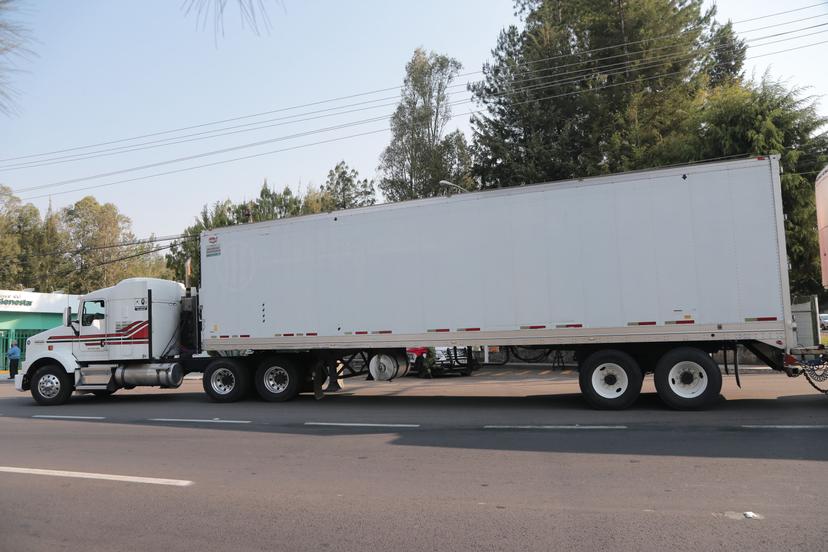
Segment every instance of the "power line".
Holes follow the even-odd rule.
[[[387,118],[389,114],[377,117],[355,121],[261,141],[188,156],[106,173],[18,189],[15,193],[23,192],[52,187],[141,170],[164,165],[256,146],[305,136],[378,121]],[[551,76],[559,77],[564,75],[590,72],[576,77],[563,80],[555,80],[515,89],[499,94],[492,94],[491,96],[511,95],[561,84],[569,84],[588,77],[595,75],[597,71],[602,71],[619,66],[620,70],[612,72],[602,72],[600,76],[605,77],[629,72],[629,67],[634,63],[639,63],[643,60],[629,60],[607,64],[603,67],[580,69],[561,72]],[[690,60],[699,54],[692,53],[684,56],[676,56],[672,54],[664,54],[648,59],[644,65],[637,66],[632,70],[641,71],[661,65],[661,61],[672,59],[677,62],[683,60]],[[274,127],[320,118],[331,115],[321,115],[320,116],[257,127],[252,129],[239,130],[206,137],[211,138]],[[765,46],[783,41],[797,39],[821,33],[811,33],[787,39],[768,42],[756,46]],[[362,110],[395,105],[395,103],[358,109],[332,114],[339,115]],[[200,140],[206,138],[194,138],[165,143],[160,145],[169,145]],[[475,97],[471,96],[463,100],[452,102],[451,105],[459,105],[473,102]],[[798,32],[816,27],[826,26],[828,23],[824,23],[788,32]],[[102,156],[90,154],[83,158],[71,160],[80,160]],[[140,147],[136,146],[128,151],[149,149],[149,147]],[[56,163],[61,161],[39,163],[32,166],[38,166]],[[763,39],[788,33],[778,33],[767,37],[759,37],[755,40]],[[529,82],[536,79],[528,78],[517,82]],[[713,48],[715,52],[729,47]],[[105,155],[114,155],[113,152]],[[152,147],[161,147],[157,145]]]
[[[14,193],[31,191],[54,187],[143,170],[181,162],[230,152],[311,135],[381,121],[387,119],[386,115],[303,132],[215,150],[119,170],[45,184],[14,190]],[[755,56],[751,58],[763,57],[822,44],[828,41],[824,41]],[[607,86],[591,88],[587,90],[576,91],[575,93],[598,90],[628,83],[624,82]],[[659,75],[642,80],[647,80],[682,73],[683,71]],[[530,89],[548,88],[558,83],[536,85]],[[473,102],[473,99],[455,102],[454,105]],[[453,116],[452,118],[468,114],[478,113],[478,110]],[[123,180],[117,183],[129,182],[142,179],[143,178]],[[178,171],[171,171],[157,175],[170,174]],[[249,155],[235,160],[251,158]],[[93,187],[79,188],[78,191],[92,188]],[[519,89],[508,94],[520,93]],[[53,193],[47,195],[58,195],[64,192]],[[212,163],[196,167],[212,166]],[[296,148],[287,148],[272,153]],[[572,95],[568,93],[556,97]],[[256,154],[252,157],[257,157],[262,154]],[[44,196],[33,196],[29,199]],[[317,145],[313,143],[307,145]]]
[[[392,86],[338,97],[240,116],[139,135],[128,138],[107,141],[38,153],[0,159],[0,162],[13,161],[69,152],[126,142],[210,126],[247,119],[329,103],[367,96],[390,91],[399,90],[400,86]],[[618,47],[644,43],[685,34],[702,27],[697,26],[677,33],[635,41],[631,41],[569,54],[562,54],[530,62],[537,63],[566,57],[583,55]],[[801,11],[820,6],[825,6],[826,2],[820,2],[796,8],[732,22],[737,24],[764,19]],[[782,26],[807,19],[811,20],[822,15],[810,17],[770,26],[751,29],[743,32],[752,32],[776,26]],[[474,71],[457,75],[462,77],[481,73],[484,71]]]

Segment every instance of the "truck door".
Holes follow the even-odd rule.
[[[73,345],[73,352],[78,361],[94,361],[109,360],[107,337],[107,322],[105,301],[101,299],[97,300],[92,299],[83,301],[80,318],[80,335]]]

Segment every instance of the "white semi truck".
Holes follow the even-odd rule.
[[[711,354],[744,345],[772,368],[797,376],[796,359],[789,354],[798,345],[791,311],[778,156],[765,156],[478,192],[243,225],[207,231],[201,235],[201,287],[197,291],[163,279],[132,278],[82,297],[76,322],[67,311],[64,326],[31,337],[16,387],[42,404],[61,404],[75,391],[103,394],[137,386],[178,387],[187,372],[203,372],[203,389],[220,403],[238,400],[254,387],[263,400],[285,401],[320,384],[326,366],[359,354],[376,380],[401,376],[409,369],[405,349],[412,346],[455,347],[494,346],[573,351],[578,362],[580,387],[588,403],[597,408],[628,408],[639,395],[645,374],[653,372],[657,393],[667,405],[679,409],[704,407],[721,392],[722,375]]]

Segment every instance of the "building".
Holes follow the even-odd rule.
[[[31,336],[42,331],[59,326],[62,322],[62,314],[66,306],[72,306],[73,312],[77,310],[80,296],[58,293],[38,293],[22,291],[0,290],[0,370],[7,370],[7,360],[5,354],[13,340],[17,342],[25,359],[26,340]]]

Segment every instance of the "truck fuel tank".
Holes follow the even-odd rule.
[[[114,380],[117,385],[123,387],[148,386],[159,386],[165,388],[176,388],[180,386],[183,381],[184,372],[180,363],[158,363],[156,364],[140,364],[120,366],[114,371]]]

